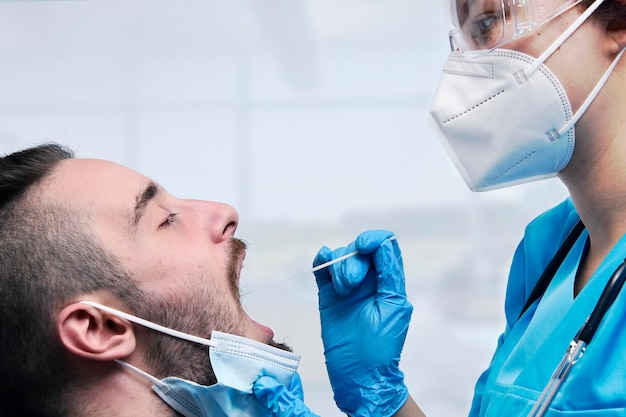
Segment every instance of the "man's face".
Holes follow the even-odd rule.
[[[80,212],[87,211],[95,224],[95,233],[105,247],[137,281],[137,285],[154,300],[161,300],[161,308],[181,311],[190,324],[177,329],[209,338],[212,329],[244,336],[265,343],[270,343],[274,333],[270,329],[253,321],[243,309],[239,301],[238,287],[239,275],[245,252],[245,245],[233,237],[238,224],[238,215],[233,207],[220,203],[174,198],[145,176],[111,162],[89,159],[71,159],[63,162],[57,167],[42,188],[45,198],[67,205]]]

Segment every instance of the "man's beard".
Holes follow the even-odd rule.
[[[238,287],[239,273],[239,261],[246,248],[246,243],[233,237],[230,242],[229,256],[226,266],[229,294],[218,291],[218,286],[208,285],[189,291],[185,300],[181,300],[177,297],[146,292],[135,307],[137,315],[151,321],[182,332],[208,338],[212,329],[244,337],[245,323],[240,319],[244,316]],[[154,332],[146,330],[146,361],[157,378],[175,376],[193,381],[203,385],[214,385],[217,381],[208,356],[208,347]],[[233,296],[237,303],[236,312],[229,306],[225,296]],[[286,345],[272,340],[269,345],[288,351],[292,350]]]
[[[227,270],[232,294],[238,301],[239,308],[243,309],[243,308],[240,302],[240,294],[238,282],[239,278],[238,261],[247,247],[245,242],[236,238],[232,238],[231,241],[229,262]],[[293,350],[288,345],[271,340],[268,344],[271,346],[290,352]]]
[[[236,238],[232,238],[231,241],[230,253],[228,269],[229,282],[231,286],[232,295],[239,301],[239,308],[243,309],[243,308],[240,302],[240,293],[238,283],[239,278],[238,261],[247,247],[245,242]],[[271,340],[268,344],[271,346],[290,352],[293,350],[288,345]]]

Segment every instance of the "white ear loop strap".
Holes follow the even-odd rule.
[[[150,381],[153,385],[157,385],[162,387],[166,387],[166,385],[158,379],[146,372],[126,362],[116,359],[114,361],[121,366],[137,374]]]
[[[556,41],[536,59],[535,63],[524,72],[527,78],[536,71],[547,59],[553,53],[558,49],[573,32],[577,30],[598,7],[602,4],[604,0],[597,0],[592,4],[555,40]]]
[[[86,304],[98,309],[118,316],[131,322],[156,331],[175,337],[207,346],[214,347],[218,347],[218,343],[212,341],[212,340],[192,335],[168,328],[148,321],[127,313],[90,301],[80,301],[80,303]]]
[[[574,125],[582,116],[591,104],[596,97],[599,92],[603,87],[626,50],[626,49],[622,49],[605,72],[591,92],[587,97],[580,107],[576,112],[568,123],[559,130],[559,135],[562,135],[570,130]]]

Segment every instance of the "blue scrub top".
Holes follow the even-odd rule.
[[[518,321],[518,316],[537,281],[571,229],[579,219],[571,200],[567,199],[556,207],[540,215],[527,226],[524,237],[516,250],[510,272],[505,303],[506,327],[498,342],[497,348],[488,369],[481,375],[476,385],[470,416],[490,416],[496,417],[525,416],[529,413],[575,335],[595,306],[609,278],[626,257],[626,238],[622,237],[596,271],[581,292],[574,299],[574,280],[588,235],[583,232],[565,259],[542,298],[527,310]],[[626,416],[626,286],[605,316],[582,358],[575,364],[553,400],[545,416],[570,416],[574,417],[599,416]]]

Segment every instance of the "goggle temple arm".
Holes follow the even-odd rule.
[[[449,39],[450,51],[455,52],[463,52],[464,49],[461,42],[459,42],[458,32],[455,30],[450,30],[449,35]]]

